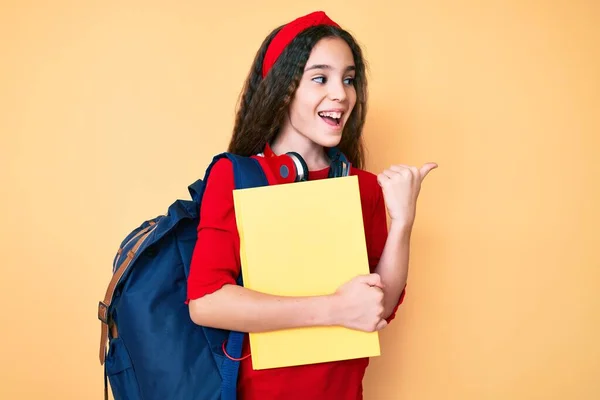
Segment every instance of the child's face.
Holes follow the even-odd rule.
[[[289,118],[284,129],[290,129],[318,144],[325,147],[332,147],[338,145],[341,139],[343,129],[356,103],[356,91],[353,83],[355,75],[353,54],[350,48],[344,40],[339,38],[325,38],[318,42],[314,47],[308,60],[302,77],[289,109]]]

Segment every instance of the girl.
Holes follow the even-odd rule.
[[[321,11],[304,16],[276,29],[265,39],[256,56],[241,97],[229,152],[258,159],[271,185],[281,183],[281,177],[271,167],[280,155],[295,151],[306,161],[310,180],[327,178],[329,167],[327,149],[335,146],[343,152],[352,164],[351,174],[358,176],[371,275],[355,277],[331,295],[299,298],[281,297],[255,292],[237,285],[236,280],[240,273],[239,238],[236,227],[233,200],[234,184],[231,161],[220,159],[214,166],[205,191],[198,230],[198,241],[193,256],[188,283],[188,297],[191,319],[200,325],[245,332],[257,332],[299,327],[337,325],[365,331],[382,330],[392,318],[403,298],[407,275],[410,236],[415,214],[416,202],[422,180],[437,164],[429,163],[420,168],[395,164],[376,176],[361,169],[364,163],[362,131],[366,113],[367,86],[362,52],[353,37]],[[241,362],[238,381],[238,393],[241,400],[319,400],[323,399],[352,400],[362,399],[362,381],[369,359],[360,359],[268,370],[253,371],[250,357]],[[243,354],[250,354],[250,348],[246,339]],[[388,229],[385,209],[392,220]]]

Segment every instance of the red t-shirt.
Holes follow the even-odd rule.
[[[226,284],[235,284],[240,270],[239,248],[240,244],[235,218],[233,198],[234,181],[232,163],[227,159],[221,159],[213,167],[203,196],[198,234],[198,240],[192,256],[190,274],[188,280],[188,301],[215,292]],[[368,358],[291,367],[253,371],[250,357],[241,361],[238,382],[238,392],[240,400],[358,400],[362,399],[362,382],[366,368],[369,362]],[[350,174],[358,176],[368,257],[371,271],[376,267],[383,250],[387,237],[386,209],[381,189],[374,174],[353,167]],[[261,164],[270,184],[277,184],[276,179],[269,169],[263,157],[255,157]],[[309,180],[323,179],[327,177],[328,169],[309,172]],[[248,335],[246,335],[242,355],[250,354]],[[395,309],[388,321],[393,320],[395,313]],[[402,304],[404,291],[398,304]]]

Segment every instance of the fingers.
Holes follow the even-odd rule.
[[[380,320],[376,327],[376,331],[379,331],[385,328],[388,324],[386,320],[385,319],[381,319],[383,320]]]
[[[402,164],[397,164],[396,165],[392,165],[389,169],[396,172],[401,173],[405,173],[410,172],[414,173],[419,171],[416,167]]]
[[[389,168],[384,170],[376,177],[380,186],[383,186],[391,180],[402,178],[406,178],[410,179],[413,176],[418,176],[419,172],[416,168],[403,165],[393,165]]]
[[[380,275],[378,274],[372,273],[374,274],[364,275],[363,278],[363,282],[371,286],[374,286],[383,289],[383,284],[382,284]]]

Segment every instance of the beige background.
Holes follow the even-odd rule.
[[[259,43],[275,25],[321,7],[358,37],[370,64],[370,112],[366,129],[369,169],[375,172],[395,162],[419,164],[433,159],[441,166],[428,177],[421,198],[414,238],[408,298],[395,323],[383,332],[383,356],[373,361],[365,381],[366,400],[471,400],[600,399],[600,346],[598,208],[600,105],[600,3],[595,1],[353,1],[251,2],[15,1],[0,2],[0,177],[2,182],[0,244],[2,253],[0,355],[0,399],[101,399],[102,371],[97,359],[100,324],[95,311],[110,278],[111,263],[121,239],[140,222],[163,212],[176,197],[187,197],[186,186],[200,176],[213,154],[223,151],[230,135],[238,93]]]

